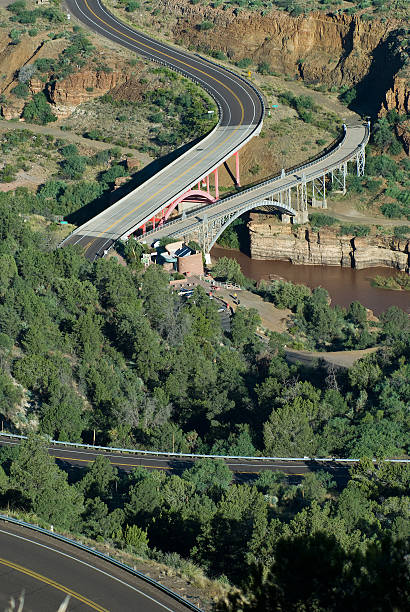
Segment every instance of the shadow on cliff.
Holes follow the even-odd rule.
[[[83,207],[65,217],[65,220],[72,224],[79,226],[88,221],[125,196],[138,187],[188,150],[200,142],[203,138],[203,136],[181,146],[168,154],[152,162],[134,174],[128,182],[114,191],[107,190],[98,198],[90,202]]]
[[[366,76],[355,87],[357,94],[355,98],[349,106],[350,109],[362,115],[369,115],[372,119],[376,119],[381,108],[387,91],[393,87],[394,77],[404,64],[404,60],[399,51],[399,40],[401,31],[394,31],[374,49],[372,56],[372,62]]]

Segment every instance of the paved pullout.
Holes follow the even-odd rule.
[[[68,610],[84,611],[95,610],[99,612],[122,612],[126,611],[145,612],[180,612],[189,609],[128,572],[71,545],[4,521],[0,521],[0,582],[0,609],[5,610],[11,596],[17,601],[24,594],[24,612],[56,612],[66,597],[70,597]]]
[[[151,60],[168,66],[194,80],[214,98],[219,108],[219,122],[216,128],[198,144],[135,190],[77,229],[63,244],[78,244],[82,246],[86,257],[92,260],[101,255],[121,236],[129,234],[152,216],[156,212],[185,192],[188,187],[195,184],[226,160],[248,140],[261,130],[263,115],[263,104],[259,93],[247,82],[239,76],[205,58],[191,54],[157,41],[127,26],[108,11],[99,0],[66,0],[67,7],[75,17],[97,33]]]

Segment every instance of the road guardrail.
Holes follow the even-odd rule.
[[[77,541],[62,535],[30,523],[1,514],[0,515],[0,520],[14,524],[48,536],[56,540],[61,541],[95,556],[139,578],[185,606],[189,609],[195,612],[203,612],[202,610],[175,592],[150,577],[104,553],[89,547]]]
[[[338,463],[356,463],[361,460],[357,458],[345,458],[345,459],[330,457],[325,458],[311,457],[277,457],[255,456],[242,456],[220,455],[170,452],[162,451],[152,451],[140,449],[132,449],[83,444],[74,442],[62,441],[57,441],[49,439],[47,440],[51,445],[83,448],[88,450],[103,451],[147,455],[154,456],[193,459],[207,458],[212,459],[221,459],[227,461],[236,460],[257,461],[261,462],[266,461],[281,461],[306,462],[311,461],[327,463],[327,462]],[[0,438],[4,436],[10,438],[15,438],[21,440],[27,439],[27,436],[2,432]],[[410,459],[383,459],[384,462],[397,463],[410,463]],[[380,460],[373,458],[372,461],[377,464]]]

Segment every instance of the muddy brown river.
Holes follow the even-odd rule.
[[[240,251],[214,246],[211,252],[211,256],[214,261],[224,256],[237,259],[245,276],[254,280],[268,280],[272,274],[294,283],[302,283],[312,288],[320,286],[328,291],[332,299],[332,304],[346,307],[353,301],[358,301],[378,315],[392,305],[396,305],[410,314],[410,292],[381,289],[371,285],[371,279],[377,275],[388,277],[394,275],[394,269],[382,267],[377,267],[358,270],[333,266],[319,266],[295,265],[288,262],[272,260],[253,260]]]

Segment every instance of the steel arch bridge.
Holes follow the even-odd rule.
[[[327,187],[330,182],[333,189],[345,194],[348,169],[348,162],[353,162],[357,176],[363,176],[365,168],[365,149],[370,133],[370,125],[362,123],[344,126],[344,138],[332,150],[318,159],[287,172],[283,169],[281,174],[256,186],[181,215],[161,226],[137,236],[138,240],[144,242],[152,242],[164,237],[180,238],[186,241],[194,240],[200,245],[208,259],[212,247],[226,228],[236,219],[248,211],[258,209],[268,212],[273,210],[281,213],[283,222],[307,223],[308,219],[308,205],[317,208],[327,208]]]

